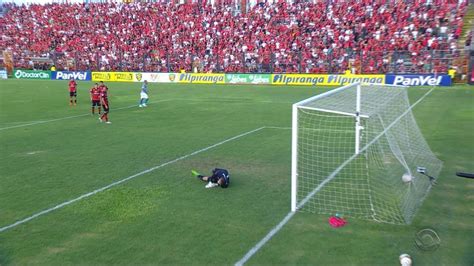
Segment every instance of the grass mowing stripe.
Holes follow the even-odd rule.
[[[242,257],[239,261],[235,263],[235,266],[242,266],[254,255],[275,235],[291,220],[296,212],[291,212],[291,210],[279,224],[275,227],[263,238]],[[333,179],[339,172],[343,168],[358,155],[353,155],[338,167],[324,180],[311,192],[298,204],[297,209],[302,208],[306,202],[318,192],[322,187]],[[363,148],[359,151],[361,152],[365,151],[369,147],[382,136],[389,129],[395,124],[418,104],[434,90],[434,88],[432,88],[421,97],[413,104],[401,115],[394,121],[381,133],[377,136]]]
[[[18,221],[12,224],[0,228],[0,233],[32,220],[36,218],[66,206],[83,199],[91,196],[132,179],[139,176],[149,173],[155,170],[182,160],[192,156],[211,149],[226,143],[264,129],[266,127],[261,127],[256,129],[245,132],[212,145],[175,159],[153,167],[133,175],[112,183],[106,186],[100,188],[88,193],[82,195],[74,199],[64,202],[53,207],[42,211],[32,215],[24,219]]]
[[[30,126],[47,123],[52,122],[60,121],[69,119],[87,116],[90,116],[90,113],[86,114],[84,114],[72,116],[65,117],[47,120],[41,120],[30,123],[0,128],[0,131],[5,130],[23,127]],[[119,110],[128,109],[138,106],[135,104],[133,105],[117,108],[113,109],[115,110]],[[165,99],[167,100],[163,100],[152,102],[149,103],[157,103],[162,102],[171,101],[171,99]]]
[[[59,118],[47,120],[39,120],[29,123],[6,127],[0,128],[0,131],[17,128],[36,125],[41,124],[52,122],[60,121],[80,117],[88,116],[91,114],[87,113],[89,114],[84,114],[78,115]],[[184,99],[174,98],[172,99],[167,99],[151,102],[148,103],[150,104],[170,101],[181,101],[202,102],[206,102],[215,101],[212,99]],[[269,103],[276,104],[274,103],[287,104],[291,104],[288,102],[283,102],[263,101],[259,101],[255,102],[249,102],[250,104],[259,103]],[[136,105],[137,104],[133,105],[112,109],[115,110],[119,110],[128,109],[138,106]],[[219,101],[228,102],[238,102],[240,101],[230,100],[221,100]],[[11,122],[14,123],[24,123],[22,122]]]

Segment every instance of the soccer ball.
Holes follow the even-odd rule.
[[[399,257],[400,262],[401,266],[411,266],[412,264],[412,260],[410,255],[406,254],[401,254]]]
[[[403,173],[402,180],[405,183],[409,183],[413,181],[413,176],[407,173],[405,173],[404,175]]]

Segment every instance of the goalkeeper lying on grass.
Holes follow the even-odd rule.
[[[230,177],[229,173],[226,169],[222,169],[216,168],[212,170],[212,175],[210,176],[204,176],[194,170],[192,170],[192,174],[201,180],[209,183],[204,187],[208,188],[212,188],[217,186],[221,186],[221,188],[227,188],[229,185],[230,181]]]

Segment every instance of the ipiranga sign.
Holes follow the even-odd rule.
[[[180,73],[178,77],[178,82],[183,83],[191,83],[210,84],[224,84],[225,82],[225,74],[205,73]]]
[[[345,85],[356,82],[360,82],[363,84],[385,84],[385,75],[377,75],[373,74],[367,75],[360,75],[318,74],[273,74],[271,80],[272,84],[277,85],[298,85],[315,86],[320,85],[324,86],[337,85]]]

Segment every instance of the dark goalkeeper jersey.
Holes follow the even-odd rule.
[[[224,184],[221,185],[222,188],[227,188],[230,182],[230,176],[229,172],[225,169],[222,169],[216,168],[212,171],[213,175],[211,176],[211,180],[215,181],[216,183],[220,178],[224,178]]]

